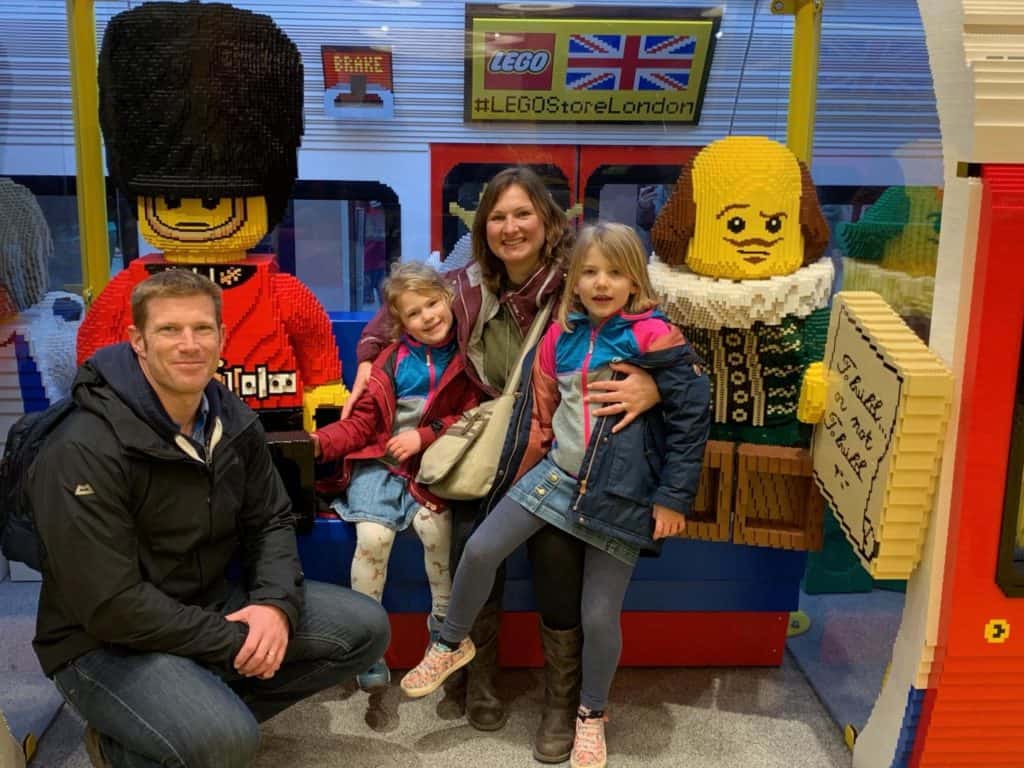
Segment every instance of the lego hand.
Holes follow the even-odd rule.
[[[316,428],[314,417],[317,407],[324,405],[333,406],[343,406],[349,397],[348,392],[342,382],[337,382],[306,389],[303,395],[303,428],[308,432],[313,432]]]
[[[658,504],[654,504],[652,514],[655,521],[655,526],[653,537],[655,540],[672,536],[676,536],[681,534],[685,531],[686,523],[685,515]]]
[[[289,639],[289,622],[284,612],[275,606],[252,604],[226,616],[226,620],[248,624],[248,635],[242,647],[234,660],[234,668],[243,676],[271,679],[280,667],[284,659]]]
[[[358,364],[356,375],[353,384],[353,389],[342,410],[341,417],[342,420],[346,419],[349,415],[355,403],[365,390],[369,379],[372,368],[372,362],[366,361]]]
[[[406,430],[392,437],[386,445],[386,449],[389,454],[399,462],[403,462],[418,453],[422,447],[422,439],[417,430]]]
[[[823,419],[827,393],[827,382],[823,362],[811,363],[805,371],[802,382],[797,412],[797,417],[800,422],[811,424],[818,424]]]

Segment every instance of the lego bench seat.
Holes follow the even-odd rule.
[[[780,664],[789,612],[797,609],[799,584],[807,560],[804,552],[689,540],[667,540],[660,558],[641,558],[625,598],[623,621],[624,642],[623,663],[634,665],[767,665]],[[392,617],[393,639],[388,659],[397,668],[410,666],[420,659],[426,640],[426,616],[431,602],[424,571],[422,546],[411,529],[396,537],[382,603]],[[523,546],[508,559],[504,601],[503,635],[515,641],[503,643],[503,663],[515,666],[541,665],[529,561]],[[306,578],[348,585],[350,565],[355,546],[355,526],[338,519],[318,518],[310,534],[297,537]]]

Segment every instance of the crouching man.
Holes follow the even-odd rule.
[[[130,342],[102,348],[80,368],[71,393],[77,406],[50,436],[25,481],[46,554],[34,647],[44,670],[88,725],[85,742],[93,763],[99,766],[175,766],[227,768],[250,765],[259,745],[259,723],[316,692],[361,673],[382,656],[390,638],[386,614],[375,601],[344,588],[302,580],[287,494],[275,472],[255,413],[213,378],[225,339],[219,286],[184,269],[162,272],[138,284],[131,297]]]

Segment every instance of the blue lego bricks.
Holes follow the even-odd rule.
[[[687,540],[667,541],[661,558],[641,558],[624,602],[624,611],[792,611],[798,608],[800,580],[807,555],[801,552]],[[299,552],[307,578],[347,585],[355,541],[355,527],[338,519],[316,519],[312,534],[299,537]],[[382,603],[391,612],[413,612],[430,610],[430,596],[424,572],[422,546],[412,530],[397,536],[390,558],[388,576]],[[521,547],[508,559],[504,604],[506,611],[534,611],[531,568],[525,547]]]
[[[921,690],[911,687],[908,693],[907,702],[891,768],[909,768],[917,732],[918,725],[928,689]]]
[[[373,318],[374,312],[336,312],[328,313],[330,318],[335,339],[340,355],[343,381],[348,389],[352,388],[358,364],[356,351],[359,339],[365,326]]]

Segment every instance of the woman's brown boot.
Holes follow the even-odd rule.
[[[582,630],[580,626],[567,630],[553,630],[540,623],[541,637],[545,661],[545,698],[541,721],[536,736],[533,754],[536,760],[545,763],[560,763],[569,759],[573,745],[576,714],[580,691],[581,675]]]
[[[470,636],[476,646],[476,657],[466,668],[467,674],[466,699],[466,717],[471,726],[480,731],[493,731],[502,728],[508,719],[504,704],[497,695],[495,681],[498,665],[498,635],[500,624],[500,611],[496,603],[489,603],[483,608],[471,630]]]

